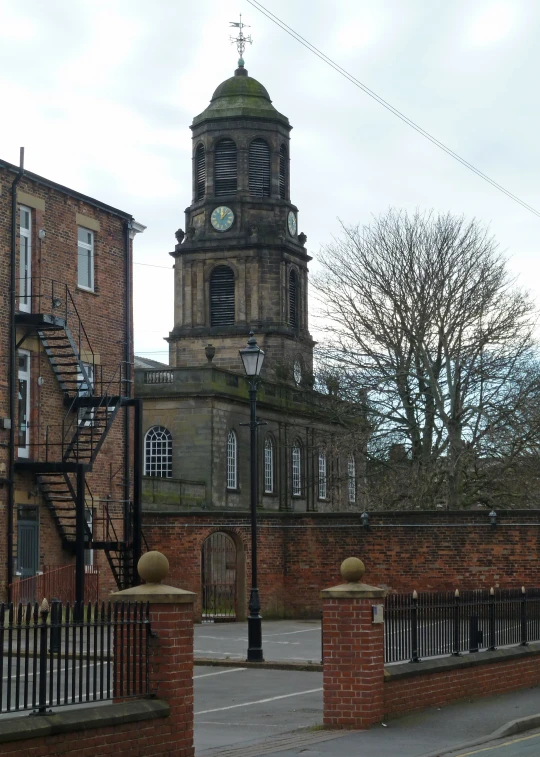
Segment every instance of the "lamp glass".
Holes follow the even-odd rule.
[[[258,346],[252,347],[251,346],[239,351],[244,367],[245,372],[248,377],[252,377],[259,376],[264,359],[264,351],[257,347]]]

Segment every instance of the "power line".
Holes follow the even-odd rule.
[[[150,267],[159,268],[169,270],[173,270],[173,266],[161,266],[153,264],[149,264],[137,262],[134,262],[134,265],[140,265]]]
[[[357,79],[293,29],[263,6],[256,0],[246,0],[250,4],[297,41],[343,76],[377,102],[399,118],[404,122],[453,158],[514,201],[540,218],[540,212],[534,208],[478,169],[417,124]]]

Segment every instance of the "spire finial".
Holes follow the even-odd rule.
[[[252,44],[252,40],[251,35],[245,36],[243,33],[243,28],[250,27],[242,22],[242,14],[240,14],[240,22],[229,22],[231,27],[239,28],[239,32],[237,37],[230,36],[230,42],[236,44],[239,56],[238,64],[239,68],[244,68],[244,63],[243,56],[245,49],[247,43]]]

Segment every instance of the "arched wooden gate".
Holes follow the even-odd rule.
[[[236,593],[237,579],[236,573],[237,565],[237,552],[235,543],[229,535],[223,532],[214,532],[204,540],[202,548],[202,617],[203,621],[223,622],[236,620],[237,592]]]

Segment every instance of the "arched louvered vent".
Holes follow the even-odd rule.
[[[294,328],[296,328],[298,324],[298,318],[297,297],[298,293],[297,276],[295,271],[291,269],[289,277],[289,325]]]
[[[270,150],[268,144],[265,140],[258,138],[251,142],[249,150],[249,189],[251,194],[260,197],[270,197]]]
[[[196,199],[199,200],[205,197],[206,172],[205,153],[205,149],[203,145],[199,144],[196,151],[195,160],[196,184]]]
[[[235,193],[237,189],[237,150],[236,145],[232,139],[223,139],[217,145],[215,149],[215,193],[216,197],[229,195]]]
[[[284,143],[280,146],[279,167],[279,193],[281,199],[287,199],[287,171],[288,167],[287,160],[287,149]]]
[[[235,283],[234,274],[231,268],[226,265],[220,265],[213,269],[210,280],[210,320],[211,326],[217,326],[234,325],[235,321]]]

